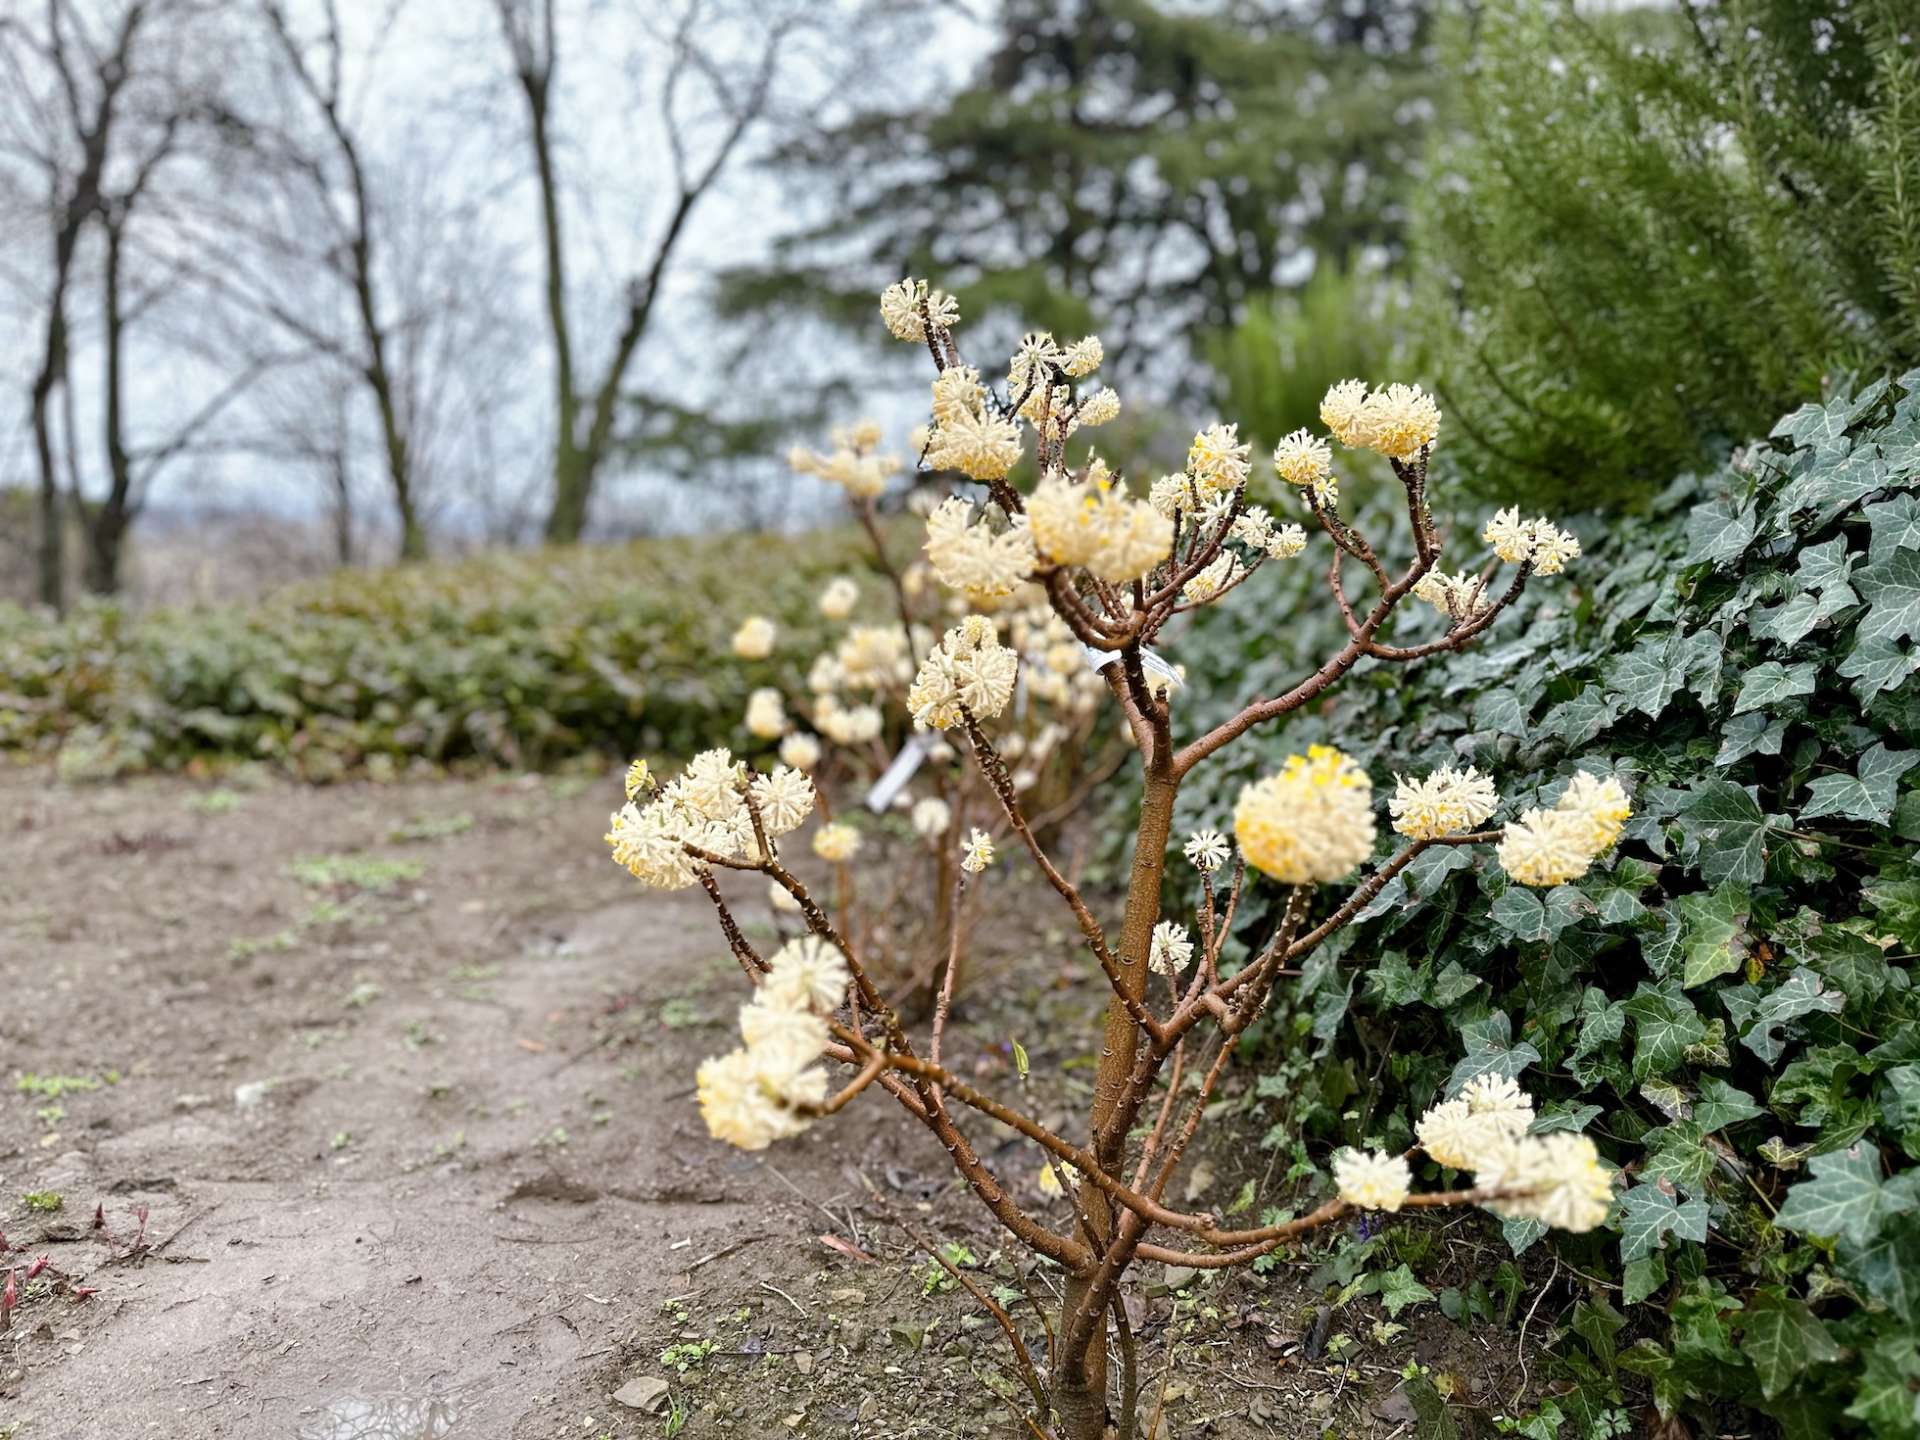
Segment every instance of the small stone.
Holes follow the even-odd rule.
[[[636,1377],[616,1391],[611,1398],[615,1403],[656,1416],[665,1414],[669,1404],[669,1383],[663,1377]]]
[[[811,1374],[815,1365],[814,1357],[810,1352],[798,1352],[793,1358],[795,1366],[799,1373],[804,1376]]]

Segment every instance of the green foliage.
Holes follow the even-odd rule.
[[[1415,667],[1366,667],[1224,774],[1190,783],[1179,827],[1219,822],[1243,778],[1317,739],[1333,740],[1368,765],[1377,783],[1444,762],[1473,763],[1498,781],[1506,815],[1552,800],[1575,769],[1619,775],[1636,806],[1618,851],[1578,882],[1539,893],[1512,886],[1488,854],[1431,850],[1391,882],[1352,927],[1312,959],[1264,1040],[1283,1069],[1311,1051],[1314,1073],[1382,1076],[1369,1108],[1304,1110],[1319,1138],[1405,1145],[1423,1108],[1483,1070],[1516,1076],[1542,1103],[1538,1128],[1585,1131],[1626,1174],[1610,1233],[1544,1238],[1540,1226],[1506,1225],[1514,1249],[1554,1244],[1580,1273],[1619,1285],[1621,1336],[1569,1317],[1585,1348],[1565,1356],[1567,1416],[1611,1414],[1641,1384],[1664,1413],[1735,1403],[1769,1414],[1791,1435],[1914,1436],[1920,1415],[1920,1005],[1912,969],[1920,932],[1920,372],[1792,413],[1740,465],[1669,485],[1645,522],[1577,521],[1589,551],[1560,581],[1537,581],[1484,643]],[[1175,653],[1191,667],[1179,723],[1197,728],[1310,668],[1339,641],[1316,565],[1281,580],[1270,610],[1293,617],[1284,650],[1233,613],[1207,614]],[[1257,890],[1242,922],[1254,939],[1268,922]],[[1441,1296],[1450,1313],[1477,1314],[1464,1296]]]
[[[838,531],[797,541],[764,535],[755,542],[762,561],[750,578],[738,571],[738,537],[656,539],[613,547],[488,555],[379,573],[347,572],[245,606],[135,618],[109,606],[81,610],[63,623],[0,605],[0,748],[58,753],[62,774],[78,780],[211,759],[267,761],[317,781],[364,769],[380,775],[410,764],[550,765],[585,752],[689,754],[709,742],[717,717],[739,717],[755,685],[798,687],[797,667],[825,632],[812,602],[826,575],[866,569],[862,538]],[[728,648],[731,632],[749,606],[776,620],[784,633],[772,661],[737,663]],[[862,588],[879,605],[884,583],[875,577]]]
[[[1403,222],[1402,196],[1438,86],[1418,52],[1425,8],[1408,0],[1296,5],[1263,0],[1216,0],[1198,5],[1157,0],[1013,0],[995,9],[993,49],[959,91],[904,110],[865,110],[800,137],[775,155],[819,222],[784,241],[773,265],[729,275],[722,298],[733,311],[811,310],[877,335],[872,311],[878,286],[906,273],[942,275],[971,321],[995,311],[1073,337],[1098,329],[1124,372],[1161,364],[1178,335],[1233,326],[1245,302],[1306,278],[1302,258],[1345,270],[1363,253],[1397,253]]]
[[[1448,449],[1541,502],[1645,499],[1673,473],[1766,426],[1779,411],[1818,394],[1834,373],[1880,373],[1920,361],[1920,74],[1905,0],[1835,6],[1823,0],[1721,0],[1603,14],[1560,0],[1495,0],[1450,31],[1446,67],[1469,77],[1460,90],[1464,129],[1433,158],[1438,180],[1420,193],[1412,243],[1434,281],[1422,324],[1454,437]],[[1811,622],[1817,596],[1785,623]]]

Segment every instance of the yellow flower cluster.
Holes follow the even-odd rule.
[[[750,660],[761,660],[771,655],[778,632],[772,621],[754,614],[743,621],[732,638],[731,647],[737,657]]]
[[[845,822],[834,822],[821,826],[815,833],[812,840],[812,849],[816,856],[831,863],[839,864],[851,861],[861,848],[862,838],[859,831]]]
[[[1027,502],[1034,546],[1058,565],[1081,565],[1101,578],[1117,584],[1146,576],[1172,551],[1173,522],[1148,502],[1135,500],[1113,481],[1103,464],[1095,459],[1084,482],[1076,483],[1057,470],[1046,477]]]
[[[906,278],[886,287],[880,298],[880,313],[888,331],[897,339],[907,342],[923,342],[926,338],[928,318],[939,330],[951,330],[960,319],[957,303],[953,297],[937,290],[930,290],[925,279]]]
[[[1424,574],[1411,591],[1414,597],[1427,603],[1453,622],[1463,621],[1485,610],[1489,603],[1484,586],[1479,577],[1464,571],[1452,575],[1436,570]]]
[[[778,739],[786,732],[789,723],[784,710],[781,693],[775,688],[763,687],[752,692],[745,716],[745,725],[750,734],[759,739],[766,740]]]
[[[1002,480],[1019,460],[1022,448],[1019,427],[1012,421],[998,418],[979,409],[963,411],[951,420],[937,425],[931,431],[925,451],[925,460],[933,468],[955,470],[975,480]]]
[[[817,1063],[831,1038],[827,1018],[839,1005],[852,978],[840,955],[820,939],[810,935],[790,942],[770,958],[769,972],[739,1016],[743,1047],[703,1062],[696,1075],[698,1106],[712,1136],[748,1151],[803,1132],[826,1097],[827,1076]]]
[[[1532,1099],[1509,1077],[1487,1074],[1471,1079],[1456,1098],[1432,1106],[1415,1126],[1421,1146],[1438,1164],[1459,1170],[1480,1169],[1526,1132],[1536,1118]]]
[[[928,517],[925,552],[934,575],[943,584],[978,602],[1006,597],[1025,581],[1037,563],[1032,537],[1025,517],[1018,517],[1006,529],[995,532],[983,512],[976,520],[974,506],[960,497],[948,497]]]
[[[1552,809],[1527,809],[1516,822],[1509,824],[1496,851],[1498,862],[1515,881],[1529,886],[1546,887],[1567,883],[1584,875],[1598,857],[1613,847],[1633,809],[1620,783],[1611,777],[1603,780],[1584,772],[1577,774]]]
[[[1466,832],[1490,816],[1499,802],[1493,783],[1470,766],[1462,771],[1445,765],[1423,779],[1397,778],[1396,789],[1388,804],[1397,832],[1410,838],[1428,840]]]
[[[876,497],[884,492],[889,478],[901,469],[898,456],[873,454],[882,436],[878,422],[865,420],[848,426],[837,427],[832,433],[833,449],[823,455],[804,446],[794,446],[788,453],[788,466],[797,473],[812,475],[844,488],[855,500]]]
[[[948,632],[922,663],[906,701],[918,729],[948,729],[962,723],[962,706],[980,721],[999,715],[1011,699],[1018,666],[1017,652],[999,643],[993,623],[983,616],[970,616]]]
[[[971,831],[963,850],[961,868],[969,874],[976,875],[981,874],[992,865],[996,854],[992,840],[986,831],[976,828]]]
[[[745,798],[751,793],[769,838],[795,830],[812,811],[815,796],[810,779],[785,765],[749,781],[747,767],[723,747],[698,754],[677,779],[653,792],[644,804],[633,798],[612,814],[606,839],[615,860],[642,882],[656,888],[675,889],[693,884],[704,866],[687,851],[689,846],[731,859],[759,853]],[[642,784],[629,792],[637,797],[652,781],[643,775]]]
[[[1249,865],[1287,884],[1329,883],[1345,876],[1371,856],[1375,833],[1370,780],[1348,756],[1331,746],[1314,745],[1306,756],[1291,755],[1278,773],[1244,787],[1233,815],[1235,838]]]
[[[838,621],[849,617],[857,604],[859,596],[858,583],[850,577],[840,576],[833,579],[824,587],[817,602],[820,613],[827,619]]]
[[[1246,483],[1250,467],[1250,444],[1239,442],[1236,424],[1216,423],[1195,434],[1187,459],[1187,473],[1191,475],[1201,495],[1208,498],[1228,494]]]
[[[1442,414],[1433,399],[1418,386],[1393,384],[1374,392],[1361,380],[1347,380],[1329,388],[1319,409],[1322,421],[1340,442],[1350,448],[1369,449],[1397,460],[1410,461],[1436,441]]]
[[[1604,1223],[1612,1206],[1615,1173],[1601,1161],[1593,1141],[1583,1134],[1559,1132],[1523,1137],[1489,1155],[1474,1171],[1477,1188],[1509,1188],[1525,1192],[1510,1198],[1488,1201],[1488,1208],[1507,1219],[1533,1219],[1572,1233],[1589,1232]]]
[[[1348,1204],[1361,1209],[1398,1212],[1407,1199],[1411,1183],[1410,1167],[1404,1158],[1380,1152],[1367,1152],[1345,1149],[1335,1154],[1333,1168],[1335,1184],[1340,1198]]]
[[[1325,502],[1337,498],[1332,479],[1331,449],[1326,441],[1314,436],[1303,427],[1283,437],[1273,452],[1272,463],[1279,477],[1296,487],[1310,488]]]
[[[1544,516],[1523,522],[1516,506],[1497,512],[1483,532],[1483,540],[1490,545],[1501,560],[1514,564],[1530,563],[1537,574],[1550,575],[1561,573],[1567,561],[1578,557],[1581,552],[1579,539],[1568,531],[1562,530]]]

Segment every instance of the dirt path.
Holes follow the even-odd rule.
[[[534,777],[380,786],[223,788],[159,779],[109,788],[61,788],[39,770],[0,774],[0,1221],[16,1267],[50,1256],[0,1341],[0,1436],[18,1440],[234,1437],[339,1440],[661,1435],[979,1435],[1007,1433],[996,1333],[924,1264],[888,1215],[900,1212],[1016,1280],[997,1238],[952,1191],[940,1150],[883,1106],[863,1124],[823,1126],[760,1157],[725,1150],[705,1137],[690,1095],[696,1060],[728,1045],[740,981],[699,895],[643,898],[598,848],[612,783]],[[1149,1325],[1207,1358],[1209,1383],[1175,1386],[1176,1435],[1317,1435],[1338,1411],[1372,1434],[1363,1376],[1282,1368],[1305,1293],[1267,1291],[1181,1313],[1159,1285]],[[1062,1048],[1033,1058],[1062,1072],[1099,1010],[1099,993],[1061,981],[1046,998]],[[974,1069],[1008,1084],[1004,1017],[987,1012],[967,1031]],[[96,1292],[82,1303],[55,1282],[60,1273]]]

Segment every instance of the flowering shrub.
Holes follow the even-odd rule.
[[[1635,797],[1615,861],[1544,890],[1522,887],[1513,823],[1492,867],[1438,848],[1398,873],[1272,1004],[1253,1041],[1278,1112],[1269,1144],[1371,1140],[1451,1164],[1454,1125],[1475,1123],[1445,1099],[1475,1074],[1522,1082],[1538,1099],[1534,1133],[1591,1135],[1632,1178],[1609,1233],[1546,1238],[1537,1224],[1507,1223],[1514,1248],[1558,1255],[1537,1324],[1561,1315],[1575,1338],[1555,1354],[1565,1435],[1600,1435],[1588,1422],[1647,1388],[1660,1412],[1726,1434],[1728,1401],[1765,1412],[1785,1435],[1908,1437],[1916,1431],[1920,1253],[1920,1012],[1910,967],[1920,948],[1919,686],[1913,648],[1920,614],[1920,373],[1796,412],[1731,468],[1674,483],[1648,517],[1603,536],[1577,571],[1582,593],[1539,586],[1517,601],[1499,645],[1433,660],[1387,685],[1359,678],[1316,713],[1295,716],[1273,752],[1337,736],[1366,768],[1475,766],[1494,775],[1537,832],[1571,765],[1578,787],[1617,778]],[[1276,665],[1270,644],[1223,615],[1205,615],[1182,648],[1192,670],[1185,705],[1201,727],[1235,714],[1246,679]],[[1198,823],[1219,810],[1264,760],[1252,752],[1187,787],[1181,812]],[[1288,637],[1308,645],[1342,633],[1339,617]],[[1299,614],[1304,585],[1278,603]]]
[[[1232,811],[1237,860],[1217,830],[1196,831],[1181,849],[1198,878],[1199,903],[1183,918],[1161,916],[1174,810],[1182,783],[1257,727],[1299,710],[1366,662],[1398,666],[1465,649],[1520,598],[1537,569],[1560,570],[1579,546],[1549,521],[1496,517],[1483,536],[1496,552],[1476,570],[1445,577],[1442,532],[1428,506],[1427,471],[1441,413],[1418,387],[1346,383],[1329,392],[1321,416],[1339,443],[1386,455],[1404,491],[1412,557],[1394,571],[1340,510],[1330,444],[1302,430],[1281,444],[1273,464],[1327,543],[1326,590],[1346,637],[1313,673],[1188,736],[1169,665],[1153,648],[1174,618],[1221,602],[1270,561],[1299,558],[1306,535],[1250,501],[1251,459],[1231,424],[1197,434],[1184,468],[1137,495],[1099,460],[1068,468],[1066,439],[1118,411],[1118,399],[1078,384],[1101,363],[1099,342],[1028,334],[1010,363],[1003,394],[961,361],[953,300],[910,280],[882,296],[882,319],[897,338],[926,347],[938,370],[923,458],[982,487],[937,509],[927,537],[936,577],[963,594],[1038,586],[1059,623],[1083,646],[1136,749],[1142,784],[1124,908],[1114,936],[1036,837],[997,741],[1020,665],[989,616],[966,617],[920,659],[908,695],[917,726],[962,738],[1000,813],[967,842],[964,875],[985,875],[997,838],[1023,852],[1071,913],[1112,991],[1092,1111],[1073,1139],[974,1087],[941,1064],[953,966],[921,1048],[878,986],[867,958],[782,859],[777,835],[805,822],[813,787],[790,767],[756,774],[724,748],[707,751],[667,783],[638,765],[607,836],[616,860],[649,886],[704,889],[754,994],[741,1013],[741,1047],[702,1066],[699,1102],[716,1136],[756,1149],[794,1133],[879,1087],[935,1133],[980,1201],[1013,1236],[1065,1270],[1064,1301],[1042,1363],[1004,1310],[987,1302],[1011,1343],[1033,1404],[1032,1431],[1096,1440],[1116,1410],[1124,1434],[1134,1434],[1137,1372],[1118,1290],[1136,1259],[1214,1268],[1246,1263],[1355,1211],[1485,1205],[1516,1222],[1590,1231],[1610,1214],[1615,1177],[1585,1135],[1528,1133],[1537,1112],[1517,1085],[1465,1074],[1423,1122],[1466,1186],[1416,1189],[1411,1168],[1421,1149],[1352,1151],[1335,1160],[1338,1194],[1304,1216],[1240,1228],[1165,1204],[1166,1186],[1198,1130],[1228,1059],[1275,991],[1418,860],[1497,844],[1523,886],[1576,878],[1612,849],[1632,811],[1615,779],[1574,782],[1511,829],[1474,829],[1499,803],[1472,769],[1398,780],[1390,811],[1406,843],[1340,895],[1373,850],[1377,827],[1370,775],[1337,749],[1319,746],[1242,791]],[[1054,1225],[1024,1208],[972,1145],[970,1111],[1016,1130],[1070,1187],[1068,1223]],[[768,876],[801,912],[808,933],[764,957],[742,936],[718,876],[728,870]],[[1253,947],[1233,943],[1250,871],[1281,886],[1279,927]],[[1029,498],[1006,479],[1030,441],[1042,478]],[[1117,1395],[1107,1381],[1110,1329],[1124,1356]],[[848,1067],[836,1090],[822,1062]],[[1438,613],[1401,613],[1410,598]]]

